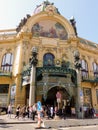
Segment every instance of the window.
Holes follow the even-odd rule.
[[[84,99],[84,104],[88,106],[91,106],[92,104],[92,99],[91,101],[92,97],[91,92],[91,88],[85,88],[83,89]]]
[[[8,93],[9,85],[10,84],[0,84],[0,93]]]
[[[94,61],[93,66],[94,77],[98,77],[98,66]]]
[[[85,60],[81,60],[81,67],[82,65],[81,74],[83,79],[86,78],[88,78],[88,66],[86,61]]]
[[[3,71],[11,72],[12,70],[13,57],[12,53],[7,53],[3,56],[2,63],[1,67]]]
[[[44,55],[43,60],[43,65],[46,66],[54,66],[54,55],[50,53],[48,53]]]

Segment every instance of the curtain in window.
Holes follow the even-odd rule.
[[[12,53],[7,53],[3,56],[2,63],[1,67],[3,71],[11,72],[12,70],[13,57]]]
[[[86,61],[85,60],[81,60],[82,69],[81,70],[82,78],[88,78],[88,66]]]
[[[93,69],[94,77],[98,77],[98,67],[97,63],[94,62],[93,65]]]

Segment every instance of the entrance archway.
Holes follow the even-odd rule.
[[[56,86],[52,88],[48,91],[47,96],[47,98],[45,102],[45,104],[56,106],[57,104],[57,100],[56,95],[58,91],[61,93],[61,108],[64,104],[64,101],[66,101],[66,104],[70,99],[70,95],[64,87],[63,87]]]
[[[64,105],[66,109],[66,116],[71,116],[71,108],[74,107],[75,107],[75,101],[74,96],[71,96],[66,89],[67,88],[56,86],[52,88],[48,91],[47,95],[47,99],[45,101],[43,100],[45,105],[54,106],[52,107],[58,106],[56,95],[58,91],[61,93],[61,101],[59,107],[60,105],[59,109],[62,109]]]

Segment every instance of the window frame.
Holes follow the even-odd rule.
[[[50,67],[55,65],[54,58],[55,60],[55,56],[51,53],[46,53],[45,55],[44,53],[43,60],[43,66]],[[50,60],[50,64],[49,62]]]
[[[81,72],[82,80],[84,78],[88,78],[88,65],[86,61],[87,60],[82,59],[81,62],[82,70],[81,68]]]
[[[3,71],[12,72],[13,58],[13,54],[9,52],[10,53],[6,53],[4,54],[2,59],[1,68]]]

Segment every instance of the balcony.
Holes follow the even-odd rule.
[[[0,78],[2,76],[11,77],[12,76],[12,72],[4,71],[0,70]]]
[[[98,77],[95,77],[91,76],[93,77],[89,76],[87,77],[82,77],[82,82],[87,82],[94,83],[98,83]]]

